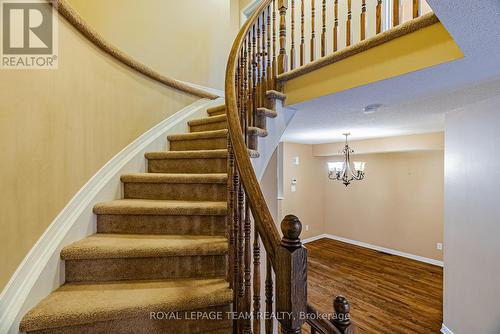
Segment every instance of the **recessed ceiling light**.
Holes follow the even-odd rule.
[[[382,105],[383,104],[372,104],[365,106],[363,109],[364,114],[371,114],[377,112]]]

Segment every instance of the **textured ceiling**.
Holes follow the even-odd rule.
[[[320,143],[341,141],[343,132],[352,132],[352,139],[365,139],[398,135],[440,131],[444,130],[444,121],[445,113],[465,105],[500,95],[500,1],[496,0],[469,1],[441,0],[427,0],[466,57],[462,59],[414,72],[302,103],[292,106],[298,112],[285,132],[282,140],[303,143]],[[376,103],[384,104],[376,113],[367,115],[362,112],[364,106]]]

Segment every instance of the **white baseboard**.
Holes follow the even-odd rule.
[[[454,334],[450,329],[446,327],[444,323],[442,324],[441,333],[446,334]]]
[[[120,198],[122,190],[120,179],[121,173],[145,171],[146,167],[145,152],[152,151],[165,150],[166,144],[166,135],[176,132],[187,132],[187,120],[203,117],[205,111],[208,107],[223,103],[222,99],[213,100],[201,99],[190,105],[161,122],[145,133],[121,151],[96,173],[78,192],[58,215],[26,256],[0,295],[0,333],[19,333],[18,325],[24,313],[64,282],[64,264],[59,257],[60,250],[65,245],[95,233],[95,218],[92,212],[92,208],[95,203]]]
[[[316,236],[304,239],[301,240],[303,244],[305,244],[318,240],[325,238],[328,238],[328,235],[326,234],[321,234]]]
[[[303,240],[303,243],[305,243],[324,238],[326,238],[343,242],[370,249],[393,255],[399,256],[426,263],[438,266],[443,267],[443,262],[437,260],[416,255],[382,247],[367,243],[349,239],[337,236],[330,234],[322,234],[317,236],[309,238]]]

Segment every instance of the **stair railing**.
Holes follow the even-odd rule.
[[[307,251],[299,239],[302,227],[298,218],[290,214],[281,221],[281,237],[267,205],[249,157],[249,148],[255,148],[256,132],[263,123],[261,113],[267,109],[276,109],[276,98],[283,98],[284,75],[294,74],[317,63],[316,54],[320,55],[319,60],[326,59],[342,49],[352,48],[356,41],[362,41],[383,31],[383,7],[391,9],[392,14],[384,19],[395,27],[401,24],[401,1],[411,8],[413,18],[420,17],[422,0],[377,0],[374,8],[368,8],[366,0],[262,0],[258,7],[241,28],[232,47],[228,62],[225,82],[226,108],[229,132],[228,145],[228,198],[227,233],[229,244],[227,277],[233,291],[234,333],[273,333],[277,320],[282,333],[300,333],[305,322],[309,325],[312,333],[354,333],[354,328],[350,319],[350,305],[344,297],[336,297],[333,302],[333,314],[327,319],[307,303]],[[353,18],[353,8],[360,7],[360,18]],[[353,31],[359,31],[359,38],[353,39]],[[346,11],[345,16],[339,16],[340,8]],[[306,35],[306,26],[309,26],[310,40]],[[366,22],[373,22],[375,27],[368,27]],[[265,263],[266,269],[261,271],[261,263]]]
[[[347,301],[340,296],[336,301],[335,312],[332,320],[322,321],[323,317],[316,317],[317,313],[307,302],[307,251],[299,239],[302,227],[298,218],[289,214],[281,223],[282,237],[280,235],[267,205],[250,160],[248,147],[254,136],[249,130],[259,125],[258,111],[263,108],[274,109],[275,97],[279,95],[280,86],[276,79],[287,68],[286,39],[286,16],[288,5],[287,0],[262,0],[255,12],[242,27],[233,45],[229,58],[226,75],[226,107],[229,132],[228,145],[228,201],[227,236],[229,241],[228,268],[227,278],[233,291],[234,333],[273,333],[278,321],[281,333],[300,333],[305,322],[309,323],[313,332],[326,333],[347,333],[353,328],[350,324]],[[261,285],[261,262],[267,265],[262,274],[265,283]],[[265,290],[264,307],[261,298],[263,285]],[[279,35],[277,31],[277,13],[279,13]],[[261,251],[265,251],[265,261],[261,261]]]

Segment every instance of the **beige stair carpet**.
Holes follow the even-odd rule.
[[[93,211],[96,216],[97,233],[67,246],[61,252],[61,259],[65,261],[65,284],[45,298],[25,315],[20,324],[20,330],[33,334],[160,333],[231,333],[232,322],[226,318],[222,320],[192,320],[181,315],[188,311],[231,312],[232,293],[226,281],[228,242],[225,237],[227,205],[227,119],[224,105],[206,110],[209,117],[188,122],[190,133],[169,136],[170,152],[147,152],[148,173],[136,173],[121,175],[125,198],[95,205]],[[251,128],[251,132],[256,138],[268,135],[264,128]],[[275,117],[274,111],[264,108],[258,112],[261,117]],[[177,312],[182,316],[178,319],[164,319],[165,312]],[[258,156],[257,147],[251,147],[250,156]],[[262,119],[259,124],[266,124]]]

